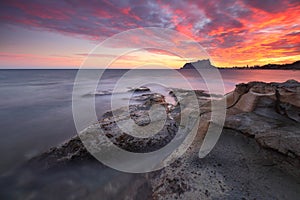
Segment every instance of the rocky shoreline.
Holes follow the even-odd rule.
[[[198,153],[207,129],[210,118],[210,96],[203,91],[195,91],[200,106],[201,114],[198,132],[193,142],[184,155],[170,165],[158,171],[142,174],[151,190],[151,195],[147,194],[147,198],[152,199],[297,199],[300,195],[300,83],[292,79],[283,83],[274,83],[252,82],[245,84],[238,84],[235,90],[225,96],[227,103],[227,115],[222,135],[214,149],[207,157],[200,159]],[[138,96],[135,100],[142,103],[129,106],[129,116],[117,116],[118,111],[111,112],[107,112],[99,122],[86,129],[82,134],[88,135],[100,129],[104,131],[105,136],[109,138],[114,144],[128,151],[137,152],[149,152],[154,151],[168,144],[176,135],[178,129],[181,109],[178,103],[174,105],[166,102],[162,94],[151,93]],[[78,136],[76,136],[60,146],[53,148],[41,155],[29,161],[26,166],[37,166],[40,171],[63,167],[72,163],[97,162],[86,149]],[[145,126],[151,122],[148,111],[155,104],[163,105],[167,111],[166,123],[160,132],[149,138],[137,138],[122,132],[118,127],[116,122],[131,118],[140,126]],[[188,96],[188,91],[180,91]],[[144,183],[138,187],[145,187]],[[136,194],[134,198],[141,197]],[[169,93],[174,96],[174,91]]]

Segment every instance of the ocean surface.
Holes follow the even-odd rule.
[[[8,171],[23,163],[27,160],[47,150],[52,147],[62,143],[77,133],[73,120],[72,107],[72,94],[74,81],[78,70],[0,70],[0,125],[1,129],[0,134],[0,155],[1,159],[0,170],[0,174],[4,174]],[[282,82],[290,79],[294,79],[300,81],[300,71],[264,70],[220,70],[224,82],[225,92],[232,91],[237,83],[253,81],[278,82]],[[111,93],[115,86],[122,76],[128,72],[127,70],[106,70],[103,75],[96,91],[88,91],[81,98],[95,98],[95,105],[98,118],[106,111],[111,110]],[[159,92],[167,96],[169,86],[176,88],[185,87],[182,81],[170,71],[166,70],[140,70],[129,78],[153,83],[147,85],[152,91]],[[194,89],[202,89],[206,90],[205,83],[199,74],[187,70],[181,72]],[[121,99],[125,97],[127,90],[117,92],[116,97]],[[169,83],[168,87],[162,86],[157,83],[157,79]],[[88,78],[79,84],[92,84]]]

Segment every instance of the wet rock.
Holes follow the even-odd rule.
[[[118,127],[118,123],[121,123],[125,126],[127,123],[122,123],[123,119],[120,121],[116,120],[114,117],[113,120],[106,120],[105,118],[98,123],[101,125],[102,130],[106,136],[109,136],[110,140],[116,145],[128,151],[135,152],[150,152],[161,148],[167,144],[173,139],[176,134],[178,127],[178,123],[173,119],[168,116],[162,129],[157,132],[153,136],[145,138],[140,138],[130,135],[122,130]],[[148,100],[144,104],[136,105],[131,105],[129,115],[126,120],[132,119],[137,126],[142,127],[146,126],[151,123],[156,123],[160,121],[151,121],[148,111],[149,111]],[[172,113],[176,116],[178,114]],[[152,102],[152,105],[156,103]],[[128,125],[130,126],[129,122]],[[129,127],[127,128],[133,128]]]
[[[137,88],[132,88],[127,91],[129,92],[150,92],[151,90],[147,87],[142,86]]]
[[[75,162],[90,161],[94,160],[94,157],[87,151],[82,142],[78,136],[76,136],[61,145],[60,146],[51,148],[50,150],[38,156],[31,159],[27,164],[27,165],[32,166],[39,166],[40,170],[48,169],[60,166],[62,166],[71,162]]]
[[[156,103],[160,103],[161,104],[166,103],[165,98],[162,94],[156,93],[150,93],[148,94],[144,94],[137,96],[132,97],[131,100],[138,101],[147,102],[144,104],[149,105]]]

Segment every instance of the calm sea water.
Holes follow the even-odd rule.
[[[42,175],[35,172],[16,172],[10,176],[5,175],[14,168],[29,159],[63,142],[77,133],[73,120],[72,109],[72,92],[77,70],[0,70],[0,125],[1,129],[0,152],[0,197],[7,199],[38,199],[46,197],[59,199],[74,198],[80,199],[89,193],[108,199],[115,198],[124,198],[129,183],[142,178],[138,176],[119,172],[104,166],[75,166],[71,168]],[[237,83],[253,81],[281,82],[291,79],[300,80],[300,71],[260,70],[221,70],[226,92],[232,91]],[[174,75],[174,71],[160,70],[138,70],[131,76],[130,80],[145,82],[150,82],[146,86],[155,92],[159,92],[167,96],[169,87],[180,88],[187,88],[183,80]],[[97,91],[87,89],[80,98],[94,98],[96,92],[95,103],[97,115],[101,116],[104,112],[111,109],[111,92],[121,77],[130,71],[124,70],[106,70],[98,86]],[[193,89],[206,89],[204,81],[197,73],[188,70],[182,72]],[[116,97],[126,103],[126,96],[128,88],[117,92]],[[89,87],[92,81],[88,78],[82,79],[80,83]],[[141,193],[143,194],[150,190],[146,188]],[[167,86],[158,85],[159,82],[163,84],[168,83]],[[210,79],[213,84],[216,80]],[[87,127],[90,122],[86,122]]]
[[[0,171],[1,173],[48,149],[61,143],[76,134],[72,113],[72,95],[73,85],[77,70],[0,70],[0,122],[1,132],[0,148],[1,164]],[[262,70],[220,70],[225,84],[226,92],[232,91],[237,83],[253,81],[280,82],[290,79],[300,80],[300,71]],[[138,80],[149,79],[149,82],[155,78],[169,83],[178,88],[183,87],[181,80],[174,76],[169,71],[163,70],[142,70],[133,77]],[[114,87],[116,83],[128,70],[107,70],[103,76],[98,91],[99,92],[109,93]],[[98,95],[96,98],[96,107],[98,116],[101,116],[105,111],[110,110],[110,95]],[[205,85],[200,76],[189,70],[182,72],[188,80],[194,89],[204,89]],[[150,85],[150,89],[163,93],[168,92],[162,87],[155,85]],[[84,84],[89,84],[91,80],[86,79]],[[94,91],[86,91],[88,95]],[[120,98],[122,98],[122,93],[120,93]]]

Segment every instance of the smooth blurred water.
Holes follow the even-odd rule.
[[[0,174],[14,167],[28,159],[45,151],[51,147],[61,143],[76,134],[72,113],[72,93],[73,85],[77,70],[0,70],[0,125],[1,129],[0,152],[1,159]],[[220,70],[224,81],[226,92],[232,91],[237,83],[253,81],[280,82],[290,79],[300,80],[300,71],[264,70]],[[167,70],[140,70],[133,78],[154,80],[159,79],[169,83],[175,88],[183,87],[181,80],[174,76]],[[122,75],[129,71],[125,70],[107,70],[102,78],[98,88],[98,92],[105,91],[112,91],[116,83]],[[192,71],[187,70],[182,72],[194,89],[206,89],[205,84],[199,75]],[[110,110],[110,95],[97,95],[95,101],[98,116],[101,116],[105,111]],[[148,86],[152,90],[166,94],[168,89],[154,84]],[[121,91],[118,97],[122,99],[126,91]],[[86,79],[83,84],[90,84],[90,80]],[[87,95],[95,91],[86,91]],[[84,96],[81,98],[94,98],[92,97]]]

